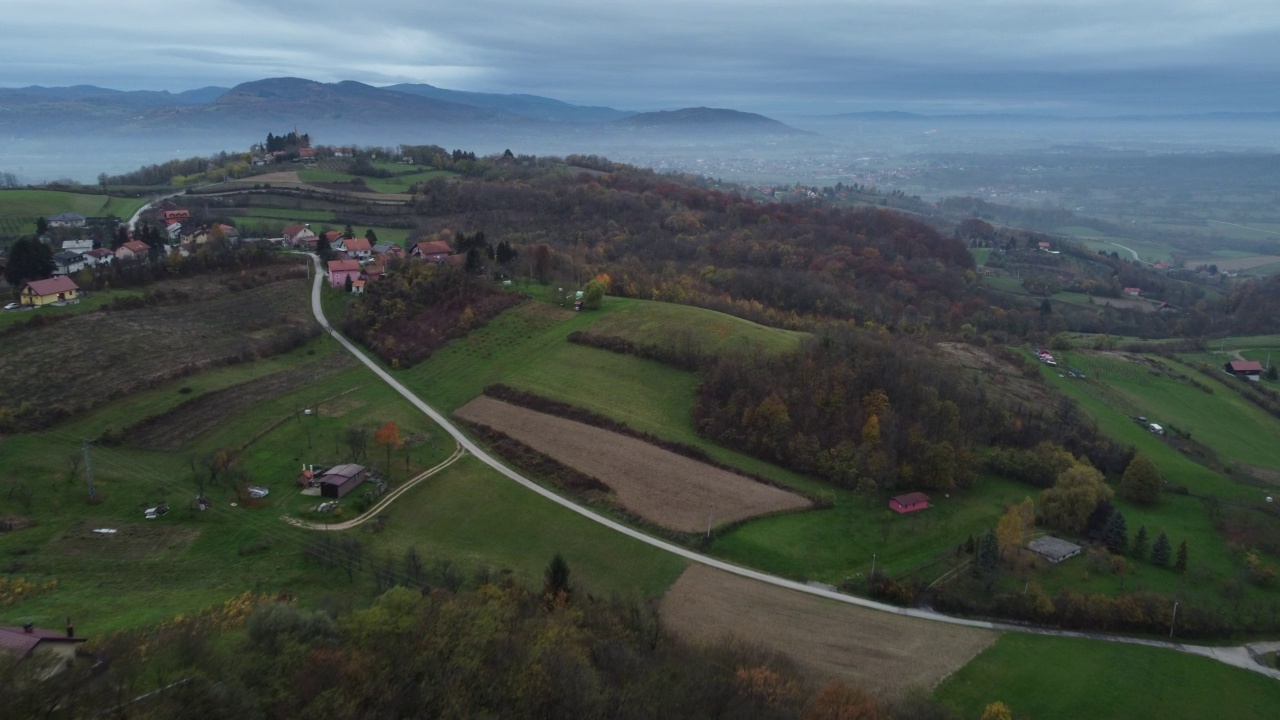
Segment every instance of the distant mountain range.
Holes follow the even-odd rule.
[[[102,134],[178,134],[209,130],[253,132],[254,136],[296,127],[313,134],[343,129],[502,128],[523,133],[585,132],[682,134],[729,133],[736,135],[795,135],[803,132],[765,116],[726,109],[694,108],[641,114],[607,107],[575,105],[550,98],[526,94],[495,94],[450,90],[423,84],[403,84],[380,88],[353,81],[325,83],[299,78],[272,78],[240,84],[232,88],[208,87],[176,94],[165,91],[120,91],[91,86],[0,88],[0,137],[39,137],[71,132]]]

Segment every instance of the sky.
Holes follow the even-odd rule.
[[[649,0],[620,3],[595,0],[473,0],[444,3],[415,0],[200,0],[112,0],[6,0],[0,35],[0,86],[91,84],[119,89],[185,90],[289,75],[323,81],[355,80],[375,85],[415,82],[462,90],[543,95],[575,103],[647,110],[703,105],[777,114],[826,114],[874,110],[930,112],[1024,112],[1069,115],[1155,114],[1218,111],[1280,111],[1280,3],[1272,0]]]

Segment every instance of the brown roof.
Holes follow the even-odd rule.
[[[344,248],[348,251],[371,251],[371,245],[366,238],[352,238],[344,241],[343,244]]]
[[[78,286],[68,276],[60,276],[42,280],[32,281],[27,285],[35,295],[41,296],[54,295],[60,293],[78,290]]]
[[[150,246],[145,242],[134,240],[122,244],[120,249],[127,249],[136,254],[146,253],[150,251]]]
[[[360,270],[359,262],[355,260],[332,260],[328,262],[328,268],[329,272],[338,272]]]
[[[1232,372],[1237,373],[1261,373],[1264,369],[1259,361],[1241,361],[1237,360],[1229,363]]]
[[[70,636],[67,633],[32,627],[29,632],[22,627],[5,626],[0,628],[0,652],[6,652],[21,658],[27,656],[42,642],[70,642],[75,643],[84,642],[85,638]]]
[[[417,243],[415,247],[416,251],[421,255],[446,254],[452,254],[452,249],[448,243],[444,241],[426,241]]]

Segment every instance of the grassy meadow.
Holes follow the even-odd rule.
[[[126,221],[146,200],[142,198],[123,198],[92,194],[30,189],[0,189],[0,234],[21,235],[35,233],[37,218],[71,212],[86,216],[101,216],[114,215]]]
[[[989,703],[1001,701],[1007,704],[1015,717],[1048,720],[1159,718],[1166,720],[1194,720],[1228,715],[1233,718],[1271,718],[1280,704],[1280,681],[1204,658],[1155,648],[1079,639],[1008,633],[938,687],[936,697],[968,718],[978,718]]]

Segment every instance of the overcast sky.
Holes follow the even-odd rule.
[[[546,95],[571,102],[643,110],[705,105],[773,113],[830,113],[865,110],[966,111],[1039,111],[1064,114],[1280,110],[1280,3],[1275,0],[777,0],[634,0],[626,4],[599,0],[471,0],[444,3],[419,0],[203,0],[199,2],[144,0],[6,0],[0,31],[0,86],[93,84],[111,88],[183,90],[287,75],[326,81],[355,80],[377,85],[419,81],[453,89]]]

